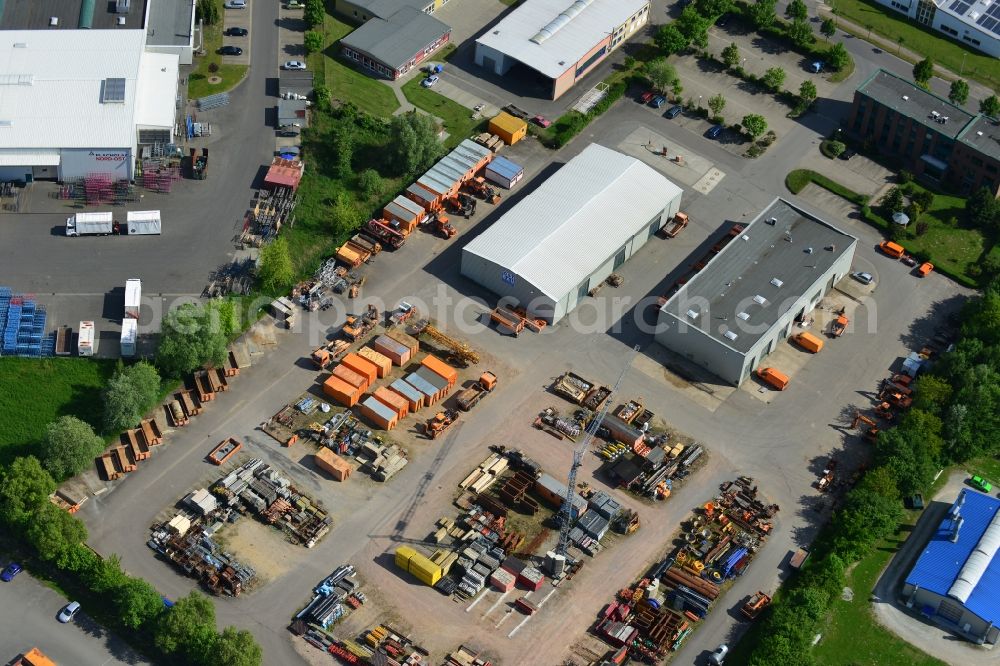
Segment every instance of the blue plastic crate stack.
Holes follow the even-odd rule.
[[[9,356],[34,357],[48,356],[54,354],[54,340],[52,335],[45,336],[46,316],[45,307],[36,303],[33,299],[14,293],[8,287],[0,287],[0,351],[0,355]]]

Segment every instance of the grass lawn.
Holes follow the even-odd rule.
[[[888,666],[903,664],[910,666],[939,666],[945,663],[926,654],[907,643],[879,625],[874,618],[868,598],[884,568],[904,541],[919,516],[919,512],[907,512],[907,516],[896,536],[880,544],[873,553],[856,564],[847,576],[847,584],[855,593],[852,601],[835,600],[824,629],[822,638],[813,651],[816,663],[825,666],[841,665]]]
[[[323,50],[307,57],[308,66],[317,76],[317,80],[324,80],[331,91],[333,99],[353,103],[361,110],[376,116],[388,117],[398,108],[399,104],[392,90],[382,82],[348,65],[339,55],[338,41],[356,28],[331,15],[332,8],[328,6],[328,12],[324,21],[325,45]]]
[[[243,65],[222,65],[222,55],[217,53],[223,42],[223,0],[215,0],[219,7],[219,20],[216,25],[204,25],[204,43],[205,55],[196,57],[195,62],[198,67],[188,76],[188,97],[195,99],[216,93],[228,91],[243,79],[248,68]],[[222,79],[221,83],[211,85],[208,81],[208,76],[218,76]],[[213,63],[218,66],[218,70],[213,73],[209,69]]]
[[[487,121],[483,119],[473,119],[471,110],[427,88],[421,87],[419,78],[415,78],[403,85],[403,91],[408,100],[417,107],[443,120],[445,130],[449,135],[444,143],[447,149],[451,149],[463,140],[470,137],[478,126],[485,126]]]
[[[1000,60],[964,47],[946,38],[942,33],[925,28],[896,14],[890,9],[884,8],[865,0],[837,0],[833,3],[836,13],[882,36],[897,44],[900,37],[904,48],[908,48],[932,59],[938,64],[965,78],[978,80],[991,88],[996,88],[1000,83]]]
[[[0,462],[7,463],[14,457],[27,453],[32,445],[40,441],[48,423],[62,415],[73,415],[87,421],[99,432],[101,426],[102,408],[100,391],[114,372],[115,361],[78,358],[24,359],[20,358],[0,358]]]

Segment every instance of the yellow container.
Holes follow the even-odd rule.
[[[417,555],[415,550],[407,546],[400,546],[395,553],[395,562],[397,566],[405,570],[409,569],[408,564],[413,556]]]

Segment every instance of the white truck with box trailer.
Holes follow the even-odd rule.
[[[122,328],[120,340],[120,355],[127,358],[135,356],[136,352],[137,331],[138,323],[137,319],[125,318],[122,323]]]
[[[95,352],[95,330],[93,321],[81,321],[79,327],[77,351],[78,356],[93,356]]]
[[[137,278],[127,279],[125,286],[124,318],[138,320],[140,315],[141,299],[141,280]]]
[[[112,212],[81,212],[68,217],[66,223],[66,235],[70,237],[88,235],[109,235],[116,232],[116,225],[114,221]]]
[[[132,211],[127,213],[127,231],[128,235],[157,235],[161,234],[161,215],[159,210],[151,210],[149,211]]]

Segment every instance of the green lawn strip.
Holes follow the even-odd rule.
[[[223,0],[215,0],[219,6],[219,21],[214,25],[204,25],[204,47],[205,55],[195,57],[196,68],[191,73],[188,78],[188,98],[196,99],[213,94],[228,91],[241,81],[245,75],[248,67],[244,65],[222,64],[223,57],[217,52],[223,44]],[[211,76],[219,76],[222,80],[220,84],[210,84],[207,79]],[[210,72],[210,66],[214,63],[219,69],[214,72]]]
[[[965,47],[947,38],[943,34],[897,16],[893,11],[863,0],[837,0],[833,5],[837,14],[846,18],[866,29],[859,37],[867,37],[867,28],[871,25],[871,31],[897,44],[900,36],[903,40],[902,46],[930,58],[943,67],[964,78],[977,80],[991,88],[997,88],[1000,83],[1000,60]]]
[[[891,666],[897,664],[912,666],[939,666],[945,663],[922,652],[878,624],[874,616],[869,598],[883,570],[902,545],[919,518],[919,512],[907,512],[907,516],[894,538],[884,541],[867,557],[859,561],[847,574],[847,584],[853,591],[853,600],[838,599],[834,601],[821,639],[812,653],[818,665],[840,665]]]
[[[79,358],[55,358],[35,359],[0,357],[0,462],[7,464],[16,456],[30,453],[32,446],[40,442],[49,423],[62,415],[74,415],[91,424],[100,433],[102,422],[101,390],[113,374],[115,362],[111,360]]]
[[[1000,482],[1000,459],[988,456],[981,458],[973,459],[962,465],[963,469],[968,471],[970,475],[978,475],[986,479],[995,485]]]
[[[864,205],[867,201],[867,197],[855,192],[844,186],[814,171],[806,169],[798,169],[790,172],[786,177],[786,185],[793,194],[798,194],[811,182],[857,205]]]
[[[420,85],[421,78],[415,78],[403,85],[402,90],[409,101],[417,107],[442,120],[444,124],[444,128],[448,135],[444,142],[446,148],[451,149],[463,140],[473,135],[475,130],[481,126],[485,127],[487,121],[483,119],[473,119],[471,110],[433,91]]]
[[[308,65],[317,77],[316,81],[324,80],[331,92],[333,100],[353,103],[361,110],[376,116],[385,117],[391,116],[395,110],[399,108],[399,104],[393,92],[387,85],[368,74],[354,68],[347,63],[340,54],[339,40],[356,28],[332,16],[328,4],[328,13],[324,23],[325,45],[323,50],[308,57]]]

